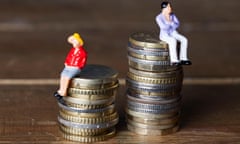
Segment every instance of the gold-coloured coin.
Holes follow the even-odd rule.
[[[162,130],[171,128],[175,126],[177,124],[175,123],[170,124],[158,125],[151,125],[147,124],[139,123],[135,121],[133,121],[129,119],[127,119],[127,124],[132,125],[132,126],[144,129],[158,130]]]
[[[76,98],[80,100],[80,99],[85,100],[91,101],[98,100],[107,99],[111,97],[116,97],[117,95],[117,90],[113,91],[112,91],[111,95],[103,94],[105,95],[85,95],[75,94],[71,94],[70,98],[71,97]]]
[[[79,104],[69,102],[65,101],[65,103],[67,106],[81,109],[98,109],[106,107],[112,104],[112,103],[100,105],[93,105]]]
[[[62,124],[60,124],[60,130],[65,133],[76,135],[81,136],[92,136],[99,135],[107,131],[109,128],[93,129],[85,129],[72,127],[68,127]]]
[[[78,81],[75,79],[73,79],[69,86],[70,88],[85,89],[93,90],[96,89],[105,89],[109,87],[111,87],[118,84],[118,80],[114,80],[107,83],[102,84],[94,83],[88,84],[90,83],[82,83]]]
[[[111,94],[115,92],[113,91],[116,91],[119,86],[118,82],[117,84],[113,85],[113,86],[102,89],[82,89],[72,88],[68,88],[68,94],[69,96],[74,95],[106,95],[104,94],[109,95],[113,95]]]
[[[175,84],[179,81],[178,78],[179,77],[167,77],[157,78],[145,77],[136,75],[130,72],[127,73],[128,78],[129,78],[136,81],[141,82],[153,84]]]
[[[81,123],[86,124],[92,124],[103,123],[111,121],[117,118],[118,118],[118,116],[117,112],[112,113],[112,114],[100,117],[88,118],[90,117],[81,117],[77,116],[69,115],[65,113],[63,112],[65,111],[60,111],[60,116],[64,119],[69,121]]]
[[[138,70],[133,68],[129,67],[129,72],[134,74],[135,75],[144,77],[157,78],[165,78],[172,77],[176,77],[180,79],[181,78],[182,80],[183,76],[183,71],[182,67],[180,67],[177,69],[173,71],[163,72],[151,72]]]
[[[147,48],[168,48],[167,43],[164,42],[159,40],[159,38],[157,38],[157,36],[152,35],[154,34],[148,33],[139,32],[137,33],[132,34],[129,38],[129,42],[135,45]]]
[[[180,114],[175,115],[175,116],[163,119],[159,119],[155,118],[156,119],[150,119],[147,117],[144,118],[132,116],[133,115],[126,114],[126,119],[127,119],[140,123],[150,125],[162,125],[173,124],[178,122],[180,118]]]
[[[71,103],[81,104],[88,105],[102,105],[106,104],[113,103],[114,99],[115,101],[115,96],[107,98],[107,99],[90,100],[76,98],[67,96],[68,97],[63,97],[63,100]]]
[[[81,136],[65,133],[63,132],[62,134],[65,139],[73,141],[82,142],[91,143],[105,140],[110,138],[114,136],[116,132],[115,128],[113,128],[100,135],[94,136]]]
[[[141,128],[134,126],[133,126],[129,124],[127,124],[127,128],[131,131],[138,134],[143,135],[159,135],[161,136],[171,134],[177,132],[179,130],[179,126],[178,124],[171,128],[161,130],[149,129]]]
[[[111,97],[116,97],[117,91],[113,91],[112,95],[80,95],[72,94],[71,97],[80,99],[89,100],[89,101],[94,100],[92,101],[97,100],[107,99]]]

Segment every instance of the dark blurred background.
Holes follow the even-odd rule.
[[[64,59],[70,47],[66,40],[68,36],[74,32],[79,32],[85,41],[85,47],[89,54],[88,64],[103,64],[112,67],[119,71],[120,75],[119,77],[124,78],[128,69],[126,48],[130,34],[141,31],[159,33],[159,29],[155,22],[155,17],[160,11],[160,5],[162,1],[156,0],[147,1],[145,0],[122,0],[118,1],[108,0],[41,0],[0,0],[0,63],[1,67],[0,78],[58,78],[63,66]],[[185,67],[185,77],[240,77],[239,51],[240,33],[240,0],[190,0],[172,0],[173,9],[181,23],[179,32],[185,35],[189,40],[189,57],[192,61],[193,65],[189,67]]]

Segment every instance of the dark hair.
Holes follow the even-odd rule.
[[[161,3],[161,9],[162,9],[166,8],[169,3],[170,5],[170,2],[165,1]]]

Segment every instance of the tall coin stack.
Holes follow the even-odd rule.
[[[60,109],[59,112],[58,120],[60,124],[60,130],[62,131],[63,137],[69,140],[81,142],[93,142],[105,140],[115,135],[115,126],[118,122],[119,116],[115,109],[115,98],[117,94],[117,89],[119,85],[117,77],[118,73],[114,70],[106,66],[100,65],[86,65],[84,69],[81,71],[80,75],[72,79],[69,86],[68,91],[68,96],[59,101],[58,104]]]
[[[129,130],[141,135],[165,135],[173,133],[177,131],[179,127],[179,121],[181,105],[181,96],[180,94],[182,85],[183,75],[183,71],[181,66],[176,66],[170,65],[169,54],[167,44],[161,41],[153,35],[148,33],[135,33],[130,36],[128,46],[128,56],[129,70],[127,74],[126,82],[127,88],[127,99],[126,114],[127,126]]]

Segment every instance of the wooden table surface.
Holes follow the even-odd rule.
[[[162,142],[171,144],[174,143],[182,144],[191,143],[197,144],[208,143],[232,143],[236,144],[240,142],[240,108],[239,85],[184,85],[182,94],[183,96],[183,104],[180,131],[171,135],[163,136],[141,136],[127,130],[124,118],[124,106],[126,102],[125,90],[125,86],[122,85],[119,89],[119,93],[116,99],[116,103],[117,109],[120,115],[120,121],[117,127],[117,133],[114,138],[98,143],[107,143],[111,144],[116,143],[122,144],[127,143],[136,144],[147,143],[158,143]],[[1,86],[0,89],[1,104],[0,109],[0,143],[54,143],[58,144],[73,143],[62,138],[57,120],[58,110],[57,102],[52,95],[57,86],[53,85],[28,85],[24,86]]]
[[[122,0],[118,1],[108,0],[103,1],[95,0],[11,0],[0,0],[0,63],[1,67],[0,76],[0,143],[20,143],[24,144],[41,143],[61,144],[72,143],[62,138],[57,124],[58,107],[56,101],[51,95],[59,86],[55,83],[46,83],[49,79],[58,80],[62,69],[64,59],[70,47],[66,40],[67,36],[75,32],[79,32],[85,40],[85,46],[89,54],[88,64],[101,64],[109,66],[119,71],[119,78],[124,79],[128,70],[127,57],[127,45],[129,35],[135,32],[148,31],[158,34],[159,30],[154,20],[156,15],[160,12],[160,1],[132,0]],[[240,94],[239,90],[240,82],[239,44],[240,24],[240,0],[192,0],[173,1],[174,11],[179,18],[181,23],[179,31],[189,38],[189,57],[194,64],[189,67],[184,67],[185,80],[193,80],[189,83],[184,83],[182,92],[183,98],[182,118],[180,131],[174,134],[165,136],[143,136],[137,135],[127,130],[123,110],[126,103],[125,84],[121,85],[116,101],[117,108],[120,115],[120,121],[117,127],[116,137],[100,143],[117,143],[122,144],[126,143],[139,144],[159,143],[174,144],[201,144],[205,143],[224,144],[240,144]],[[28,84],[29,80],[37,81],[43,79],[45,83],[32,83]],[[204,80],[202,82],[196,81],[196,79]],[[218,80],[213,83],[213,78]],[[21,78],[22,82],[16,83]]]

